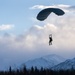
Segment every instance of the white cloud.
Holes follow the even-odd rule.
[[[0,24],[0,28],[1,32],[3,30],[8,30],[13,28],[14,26],[15,25],[5,24],[7,25],[3,24],[1,26]]]
[[[73,55],[75,54],[73,54],[75,51],[74,48],[75,50],[75,39],[74,41],[75,35],[74,36],[75,32],[75,24],[74,26],[75,22],[75,14],[73,13],[75,10],[74,6],[60,4],[60,5],[47,6],[39,5],[33,6],[32,9],[42,9],[52,7],[57,7],[61,8],[66,11],[68,12],[64,13],[66,14],[60,17],[53,14],[52,14],[42,23],[46,23],[42,26],[40,25],[36,25],[30,28],[29,32],[28,30],[30,36],[32,36],[32,43],[29,44],[33,44],[32,49],[40,49],[37,51],[41,53],[42,52],[42,48],[41,48],[42,46],[44,51],[45,49],[45,52],[49,50],[50,53],[53,53],[51,52],[56,53],[62,55],[67,56],[72,55],[70,54],[71,52],[72,54]],[[50,48],[48,45],[48,37],[51,32],[53,35],[53,44]],[[66,52],[68,52],[68,54],[66,55]]]
[[[42,9],[40,10],[47,8],[58,8],[62,9],[66,12],[72,12],[70,11],[75,12],[75,6],[68,5],[60,4],[58,5],[47,6],[41,5],[35,5],[29,8],[32,9]]]
[[[55,5],[49,6],[39,5],[35,5],[29,8],[32,9],[39,9],[52,8],[68,8],[72,6],[68,5],[65,5],[61,4],[59,5]]]
[[[42,9],[46,7],[42,5],[36,5],[32,7],[29,8],[32,9]]]

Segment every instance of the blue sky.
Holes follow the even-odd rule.
[[[30,10],[29,8],[35,5],[45,5],[49,6],[50,5],[65,4],[70,5],[74,5],[75,1],[73,0],[65,0],[67,1],[63,0],[59,1],[61,0],[39,0],[41,1],[35,0],[36,1],[32,0],[31,1],[29,0],[5,0],[7,1],[3,0],[0,0],[0,25],[5,24],[5,25],[8,24],[14,24],[15,27],[11,30],[3,31],[1,31],[1,35],[2,34],[6,32],[10,32],[16,34],[20,34],[24,32],[24,30],[26,30],[31,27],[34,23],[31,19],[32,17],[36,18],[36,16],[39,11],[40,10]]]
[[[0,69],[4,69],[10,65],[14,65],[14,64],[18,65],[23,63],[28,60],[40,57],[45,55],[52,54],[57,54],[67,58],[71,58],[75,57],[75,23],[75,0],[0,0],[0,58],[1,62],[0,64],[1,68]],[[56,7],[60,8],[65,11],[65,15],[64,15],[60,17],[56,16],[55,14],[51,14],[46,20],[41,22],[36,19],[36,17],[39,11],[47,7]],[[53,34],[53,45],[51,46],[48,45],[49,37],[48,37],[50,33]]]

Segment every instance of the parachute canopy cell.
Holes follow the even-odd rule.
[[[46,19],[49,15],[49,14],[53,12],[54,13],[59,16],[61,16],[65,14],[66,13],[62,10],[58,8],[47,8],[45,9],[44,9],[38,13],[37,18],[38,20],[42,21]]]

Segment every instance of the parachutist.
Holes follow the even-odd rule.
[[[52,40],[53,42],[52,35],[53,34],[50,34],[49,37],[49,45],[52,45]]]
[[[46,19],[47,19],[47,18],[52,12],[56,14],[57,16],[61,16],[65,14],[65,13],[62,9],[56,8],[48,8],[41,10],[38,14],[36,18],[38,19],[36,20],[43,21]],[[53,34],[50,34],[49,37],[49,45],[52,45],[52,40],[53,42],[52,35]]]

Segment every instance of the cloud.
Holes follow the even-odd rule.
[[[34,50],[31,52],[36,51],[38,52],[36,53],[40,53],[42,55],[41,53],[43,52],[43,54],[47,52],[51,53],[55,53],[59,54],[63,56],[63,55],[67,57],[74,55],[73,53],[75,52],[75,48],[74,44],[75,46],[75,40],[74,42],[75,34],[74,36],[75,32],[75,24],[74,26],[75,22],[75,14],[73,13],[75,10],[74,11],[74,6],[59,4],[61,5],[46,6],[39,5],[33,6],[32,10],[33,9],[42,9],[50,7],[58,7],[63,9],[69,12],[64,13],[66,14],[64,15],[60,17],[61,16],[57,16],[53,14],[52,14],[43,22],[41,22],[45,24],[43,25],[36,25],[30,28],[30,30],[28,30],[28,36],[27,34],[26,39],[29,39],[25,41],[27,41],[27,44],[30,42],[29,46],[27,45],[29,47],[31,48],[29,49]],[[53,35],[53,44],[50,48],[48,45],[48,41],[49,41],[48,37],[51,32]],[[66,52],[68,52],[67,56],[66,53]],[[70,54],[71,53],[73,54]]]
[[[39,5],[35,5],[29,8],[32,9],[39,9],[52,8],[60,8],[58,7],[63,8],[69,8],[71,6],[69,5],[65,5],[61,4],[59,5],[55,5],[49,6]]]
[[[47,8],[60,8],[64,10],[66,12],[71,12],[71,11],[75,12],[75,6],[68,5],[60,4],[58,5],[47,6],[41,5],[35,5],[29,8],[32,9],[42,9],[40,10]]]
[[[3,24],[1,26],[0,24],[0,28],[1,32],[3,30],[8,30],[13,28],[15,26],[13,25],[5,24],[7,25]]]
[[[40,5],[36,5],[32,7],[29,8],[32,9],[43,9],[47,7],[50,7],[48,6]]]

